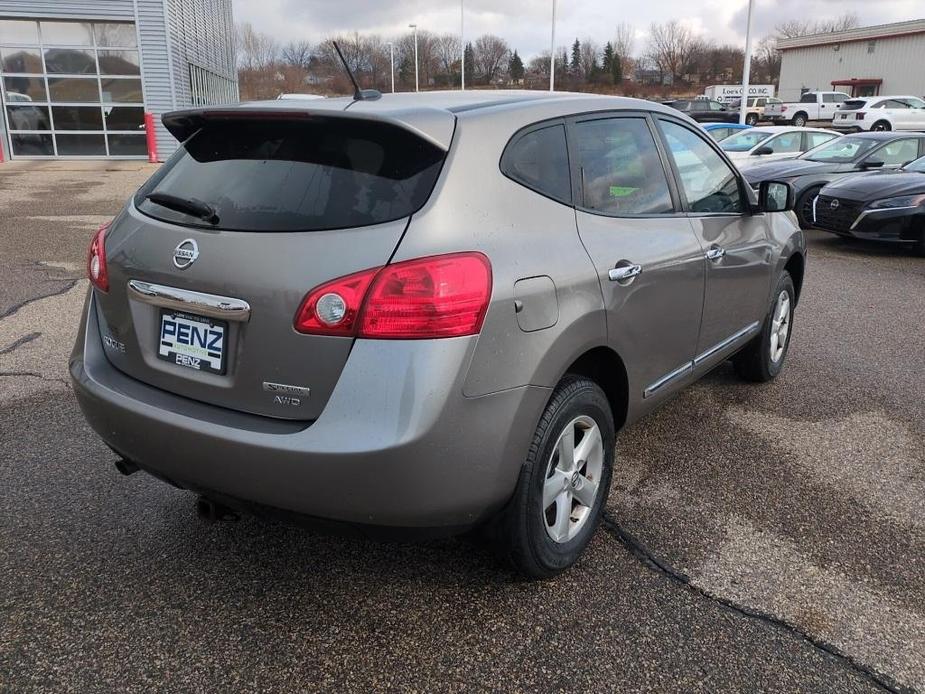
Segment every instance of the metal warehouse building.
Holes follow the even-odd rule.
[[[176,149],[177,142],[160,124],[161,113],[188,106],[238,101],[231,0],[0,0],[0,139],[4,158],[88,157],[93,158],[142,158],[147,156],[144,111],[154,113],[158,157],[162,159]]]
[[[836,32],[780,40],[777,45],[782,52],[779,95],[785,101],[799,100],[802,92],[809,90],[842,90],[853,96],[901,95],[925,96],[925,69],[922,64],[925,53],[925,19],[921,19]]]

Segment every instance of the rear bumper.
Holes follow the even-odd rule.
[[[111,447],[144,470],[186,488],[323,519],[374,526],[459,529],[473,525],[502,506],[513,491],[536,424],[549,395],[549,389],[527,386],[471,399],[462,395],[462,385],[477,337],[426,341],[357,341],[337,385],[320,418],[309,424],[249,415],[176,396],[128,377],[110,365],[100,339],[93,300],[88,303],[69,368],[78,402],[91,427]]]

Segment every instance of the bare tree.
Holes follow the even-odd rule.
[[[614,50],[614,54],[625,60],[634,56],[635,42],[635,29],[631,24],[624,22],[617,25],[612,43]]]
[[[777,47],[777,39],[772,36],[766,36],[758,42],[752,58],[752,72],[756,81],[777,84],[779,80],[781,64],[781,54]]]
[[[503,66],[507,64],[509,52],[509,48],[506,40],[494,35],[486,34],[479,37],[473,45],[475,68],[476,75],[486,84],[490,84],[501,75]]]
[[[854,13],[846,13],[838,17],[830,19],[814,20],[805,19],[799,20],[790,20],[779,23],[775,26],[775,31],[778,38],[792,38],[814,34],[838,32],[860,27],[859,17]]]
[[[275,63],[279,55],[279,46],[276,40],[270,35],[256,31],[250,23],[238,24],[236,31],[236,43],[239,66],[246,70],[261,70],[266,69]]]
[[[454,66],[460,61],[461,53],[461,42],[458,35],[450,33],[446,33],[435,37],[434,46],[435,52],[438,59],[441,71],[447,75],[452,75],[454,72]]]
[[[280,58],[286,64],[307,70],[310,66],[314,53],[313,46],[307,41],[301,40],[299,41],[291,41],[284,45],[280,52]]]
[[[601,51],[599,45],[589,38],[585,38],[580,44],[579,53],[579,60],[581,76],[585,81],[590,81],[595,77],[600,67],[599,58]]]
[[[652,23],[650,29],[650,35],[647,55],[655,66],[663,79],[667,76],[674,82],[680,80],[684,73],[684,69],[689,65],[691,52],[697,47],[697,43],[690,29],[675,20],[671,20],[665,23]]]

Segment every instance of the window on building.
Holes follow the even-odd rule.
[[[144,156],[146,152],[145,136],[142,130],[144,107],[135,24],[130,23],[16,20],[0,20],[0,96],[9,130],[13,156],[30,157],[55,156]]]

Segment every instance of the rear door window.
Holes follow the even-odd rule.
[[[767,141],[766,146],[770,147],[775,154],[786,153],[798,153],[802,151],[802,132],[792,132],[779,135]]]
[[[237,231],[283,232],[325,230],[379,224],[408,216],[422,207],[435,185],[446,153],[439,147],[399,127],[373,121],[321,118],[304,120],[238,121],[208,124],[186,141],[179,152],[135,195],[136,206],[144,214],[173,223]],[[203,215],[178,210],[169,198],[203,203],[215,212],[208,222]],[[146,198],[152,194],[161,194],[173,207],[166,207]]]
[[[581,206],[589,211],[616,216],[661,214],[672,213],[674,209],[666,175],[654,138],[644,118],[605,118],[576,122],[570,131],[574,136],[574,148],[577,153],[582,195]]]
[[[883,166],[895,166],[904,164],[910,162],[918,157],[919,139],[903,139],[890,142],[876,151],[868,158],[867,162],[883,162]]]
[[[502,172],[516,181],[537,192],[567,204],[571,204],[571,189],[569,165],[564,125],[557,124],[529,131],[513,139],[502,156],[501,165]]]

